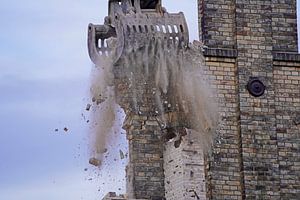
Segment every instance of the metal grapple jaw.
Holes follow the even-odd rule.
[[[89,24],[88,29],[88,50],[90,58],[94,64],[99,65],[101,64],[102,57],[104,56],[108,56],[111,51],[111,50],[107,45],[107,44],[106,40],[112,37],[116,37],[115,29],[110,26],[106,25],[97,25]]]
[[[88,43],[89,55],[94,64],[101,65],[101,61],[102,59],[111,55],[115,64],[122,56],[126,50],[133,47],[138,48],[142,47],[149,43],[149,41],[155,41],[159,40],[171,44],[178,46],[180,48],[185,48],[188,44],[189,40],[188,35],[188,27],[183,13],[168,13],[161,5],[161,0],[109,0],[109,15],[105,19],[104,25],[97,25],[89,24],[88,31]]]

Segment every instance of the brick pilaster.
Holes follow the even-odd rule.
[[[280,185],[279,176],[278,153],[277,138],[275,124],[275,111],[274,90],[273,67],[272,49],[273,45],[272,34],[272,0],[264,1],[236,0],[237,45],[238,55],[237,59],[240,108],[242,149],[244,178],[245,194],[245,199],[279,199],[279,189]],[[246,88],[246,86],[251,77],[257,77],[265,84],[266,88],[265,94],[260,97],[254,97],[250,95]]]

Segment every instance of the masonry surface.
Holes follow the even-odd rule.
[[[215,97],[219,102],[221,120],[217,129],[212,151],[204,154],[200,146],[193,141],[193,136],[189,135],[184,138],[180,148],[176,148],[171,144],[162,143],[160,128],[151,115],[144,114],[140,115],[128,111],[128,118],[125,125],[129,142],[130,159],[127,171],[128,191],[129,197],[140,199],[209,199],[222,200],[226,199],[245,200],[259,199],[264,200],[296,200],[300,199],[300,57],[297,44],[296,0],[235,0],[199,0],[199,23],[200,39],[207,48],[204,52],[205,60],[205,71],[209,76],[218,92]],[[262,96],[256,97],[250,94],[247,88],[248,81],[254,78],[260,80],[265,86],[265,90]],[[126,102],[127,95],[125,91],[121,96],[120,102]],[[117,85],[127,87],[120,79],[116,79]],[[126,110],[130,105],[123,103]],[[144,101],[145,111],[148,106]]]
[[[212,155],[208,155],[207,199],[300,199],[300,173],[299,169],[300,159],[300,127],[297,121],[300,109],[300,78],[299,57],[297,50],[296,1],[245,1],[240,0],[232,1],[221,0],[209,1],[203,0],[199,2],[200,36],[204,44],[208,47],[205,52],[207,64],[210,73],[215,76],[215,83],[219,90],[219,100],[223,119],[218,131],[219,136],[215,141]],[[266,89],[263,95],[259,97],[252,96],[247,89],[247,82],[255,77],[265,84]]]

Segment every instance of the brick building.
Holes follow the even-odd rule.
[[[213,154],[208,158],[207,177],[207,198],[213,199],[300,199],[300,126],[299,122],[300,112],[300,55],[298,55],[297,36],[296,0],[286,1],[271,0],[263,1],[252,1],[238,0],[234,1],[222,0],[201,0],[199,4],[200,38],[208,48],[205,53],[206,61],[210,73],[216,77],[215,83],[219,90],[219,100],[221,107],[222,122],[219,128],[219,136],[214,145]],[[265,87],[265,91],[261,96],[251,95],[247,88],[248,83],[255,79],[261,81]]]
[[[300,57],[297,44],[296,0],[199,0],[199,24],[200,38],[207,47],[204,52],[206,67],[206,73],[212,77],[214,85],[218,90],[217,98],[220,106],[221,121],[217,131],[212,150],[209,154],[203,155],[201,148],[194,140],[192,134],[185,136],[179,148],[175,148],[171,143],[162,144],[158,125],[154,119],[146,115],[131,115],[125,123],[129,141],[130,158],[127,174],[129,197],[139,199],[214,199],[218,200],[231,199],[243,200],[262,199],[276,200],[277,199],[296,200],[300,199]]]

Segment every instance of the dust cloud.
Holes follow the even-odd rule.
[[[92,148],[93,156],[101,161],[104,153],[108,135],[111,131],[116,118],[116,108],[119,104],[124,110],[126,114],[135,113],[143,115],[143,112],[151,112],[158,120],[162,130],[171,127],[182,127],[187,130],[197,132],[199,143],[201,143],[204,150],[209,150],[211,145],[218,119],[218,107],[214,97],[216,93],[212,88],[208,77],[205,73],[204,59],[201,53],[201,46],[195,44],[191,44],[187,47],[182,46],[178,40],[167,40],[156,39],[146,41],[142,44],[138,44],[131,41],[127,41],[124,48],[122,57],[116,61],[114,56],[115,52],[108,56],[103,56],[103,61],[101,66],[96,66],[92,73],[91,90],[92,106],[93,110],[92,115],[94,125],[92,141]],[[126,82],[127,87],[123,93],[117,90],[116,80],[121,78]],[[123,106],[124,102],[120,101],[120,94],[126,94],[126,100],[130,108]],[[116,76],[116,68],[120,69]]]

